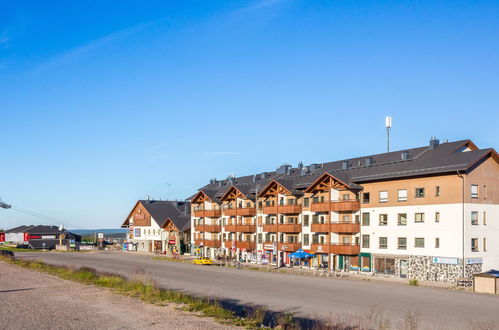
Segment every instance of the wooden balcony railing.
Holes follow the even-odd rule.
[[[360,232],[360,224],[357,222],[334,222],[332,223],[318,224],[314,224],[314,222],[311,226],[311,231],[314,232],[323,232],[346,233],[356,233]]]
[[[263,231],[266,232],[275,232],[294,233],[298,233],[302,231],[302,224],[264,224],[263,227]]]
[[[224,208],[224,212],[223,210],[224,215],[229,216],[255,216],[256,214],[256,207],[244,207],[242,208]]]
[[[355,200],[343,201],[331,201],[315,203],[311,203],[311,212],[341,212],[356,211],[360,210],[360,201]]]
[[[352,243],[353,244],[351,244],[332,243],[334,244],[331,244],[331,253],[335,254],[348,255],[356,255],[360,254],[360,245]]]
[[[314,232],[330,232],[330,225],[326,223],[324,224],[320,224],[312,223],[311,226],[311,231]]]
[[[242,232],[247,233],[256,232],[256,225],[252,224],[235,224],[231,223],[224,226],[224,230],[227,232]]]
[[[282,243],[278,243],[278,248],[280,251],[293,252],[294,252],[301,248],[301,243],[295,242],[284,242]]]
[[[217,218],[221,216],[221,209],[219,208],[212,209],[208,210],[203,208],[199,208],[195,207],[193,212],[195,217],[204,217]]]
[[[211,225],[199,224],[194,226],[194,230],[200,232],[221,232],[221,225]]]
[[[264,224],[263,227],[263,231],[266,232],[277,232],[277,225],[275,224]]]
[[[225,247],[231,249],[235,247],[236,248],[241,249],[252,250],[256,248],[256,242],[254,241],[225,241],[224,244]]]
[[[329,244],[323,244],[313,243],[311,246],[311,252],[314,253],[330,253],[331,249],[331,245]]]
[[[287,205],[283,205],[263,206],[262,212],[265,214],[294,214],[301,213],[302,211],[302,205],[298,204],[291,204]]]

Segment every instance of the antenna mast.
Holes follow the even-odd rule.
[[[387,133],[387,152],[391,151],[390,150],[390,131],[392,124],[392,118],[391,116],[387,116],[385,119],[385,125]]]

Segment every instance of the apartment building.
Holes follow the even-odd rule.
[[[240,177],[231,176],[224,180],[212,180],[192,198],[192,241],[198,253],[211,257],[224,256],[280,266],[290,264],[289,254],[301,248],[315,255],[312,265],[337,270],[381,273],[406,278],[448,282],[499,266],[499,158],[494,149],[480,149],[470,140],[441,143],[433,138],[428,146],[307,166],[282,165],[275,171]]]
[[[191,218],[190,213],[191,207],[189,202],[185,201],[172,201],[150,200],[138,200],[126,218],[121,227],[129,229],[127,236],[128,250],[133,251],[154,252],[163,253],[176,251],[182,253],[190,252],[191,244]]]

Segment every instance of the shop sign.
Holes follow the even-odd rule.
[[[272,244],[266,244],[265,246],[264,244],[264,249],[267,250],[272,250],[274,249],[274,245]]]
[[[318,245],[317,248],[317,252],[324,252],[323,247],[322,245]]]
[[[140,237],[141,235],[141,229],[139,228],[135,228],[134,231],[134,236],[136,237]]]
[[[466,263],[467,265],[476,264],[482,264],[483,262],[482,258],[480,257],[477,257],[473,258],[468,258],[466,259]]]
[[[458,263],[458,259],[456,258],[435,257],[434,257],[432,259],[432,263],[435,264],[444,264],[457,265]]]
[[[168,244],[176,244],[176,240],[174,239],[170,239],[168,242]]]

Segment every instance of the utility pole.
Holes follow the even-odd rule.
[[[392,118],[391,116],[387,116],[385,119],[385,125],[387,133],[387,152],[391,151],[390,150],[390,131],[392,124]]]

